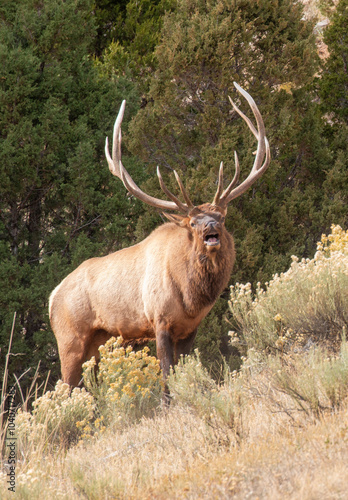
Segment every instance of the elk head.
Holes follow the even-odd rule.
[[[121,159],[121,125],[124,113],[126,101],[122,102],[114,127],[113,137],[112,158],[109,153],[108,138],[106,138],[105,153],[111,173],[120,179],[129,192],[145,203],[160,209],[180,212],[180,214],[174,214],[163,212],[166,218],[189,231],[197,247],[204,253],[213,254],[220,249],[227,207],[230,202],[245,192],[265,171],[268,167],[270,162],[270,150],[268,141],[266,137],[264,124],[260,113],[252,97],[234,81],[234,86],[247,100],[256,118],[257,130],[251,121],[235,104],[229,96],[229,100],[235,111],[243,118],[258,141],[258,145],[253,166],[249,175],[241,184],[237,185],[239,178],[240,171],[237,153],[235,151],[235,174],[229,185],[224,190],[223,162],[221,162],[219,172],[218,187],[212,203],[208,203],[198,206],[194,206],[179,176],[174,169],[174,173],[183,198],[184,203],[168,189],[163,180],[158,166],[157,174],[161,188],[170,201],[155,198],[142,191],[135,183],[123,165]]]

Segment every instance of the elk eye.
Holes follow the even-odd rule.
[[[196,224],[193,222],[190,223],[190,224],[192,228],[194,228]]]

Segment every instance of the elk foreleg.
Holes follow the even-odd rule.
[[[174,348],[173,343],[170,332],[168,330],[160,329],[156,335],[156,340],[157,356],[160,361],[160,365],[162,370],[164,382],[164,391],[163,398],[165,403],[169,405],[170,399],[170,395],[169,388],[167,384],[167,379],[169,375],[171,366],[174,366]]]
[[[190,354],[197,333],[197,329],[195,329],[187,338],[177,341],[175,347],[175,365],[179,360],[181,355],[185,356]]]

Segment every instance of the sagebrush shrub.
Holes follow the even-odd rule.
[[[274,357],[268,357],[266,365],[271,371],[272,384],[281,391],[289,396],[295,404],[295,408],[304,411],[317,417],[325,410],[337,410],[348,396],[348,345],[344,337],[338,354],[334,356],[330,355],[327,350],[320,348],[311,348],[307,353],[287,355],[284,360],[280,356]]]
[[[33,409],[32,413],[19,410],[16,419],[16,429],[21,448],[25,449],[36,443],[55,445],[67,445],[78,440],[83,434],[85,430],[83,425],[79,425],[82,421],[85,425],[93,420],[95,408],[95,404],[93,396],[84,389],[76,388],[73,389],[68,385],[59,380],[56,385],[55,390],[47,392],[33,402]]]
[[[209,374],[206,368],[202,365],[198,349],[191,356],[181,357],[177,366],[171,372],[168,381],[170,392],[172,397],[173,405],[177,404],[193,409],[209,426],[214,428],[216,432],[221,433],[220,441],[224,433],[227,429],[232,429],[237,432],[238,420],[242,406],[242,391],[244,372],[230,372],[227,366],[225,368],[224,379],[222,383],[217,383]],[[225,436],[227,440],[227,434]]]
[[[321,240],[317,245],[317,250],[322,251],[328,256],[333,252],[337,251],[342,253],[348,255],[348,230],[344,231],[339,225],[334,225],[334,223],[331,227],[331,232],[328,236],[322,235]]]
[[[321,240],[318,244],[318,249],[313,259],[299,259],[293,255],[291,267],[287,272],[274,275],[264,290],[259,284],[254,295],[249,283],[245,285],[237,284],[231,287],[230,307],[236,327],[247,347],[262,350],[268,348],[276,350],[282,350],[302,340],[302,345],[310,336],[316,341],[327,339],[334,341],[348,324],[348,232],[343,230],[338,226],[332,226],[332,233],[328,236],[323,235]]]

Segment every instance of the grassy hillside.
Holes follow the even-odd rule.
[[[68,451],[59,450],[48,455],[43,449],[33,451],[27,463],[18,464],[16,498],[63,498],[70,499],[87,498],[91,499],[134,498],[208,498],[285,498],[289,499],[344,498],[347,492],[348,476],[347,462],[348,458],[348,414],[346,406],[334,414],[327,414],[314,422],[304,414],[293,421],[285,412],[271,407],[269,398],[265,394],[250,396],[247,411],[241,418],[240,423],[244,432],[238,436],[210,426],[190,409],[176,407],[167,412],[118,432],[108,431],[100,438],[79,444]],[[0,498],[13,498],[4,486],[2,481]],[[262,386],[262,393],[266,392],[266,385],[254,387],[255,391]]]

